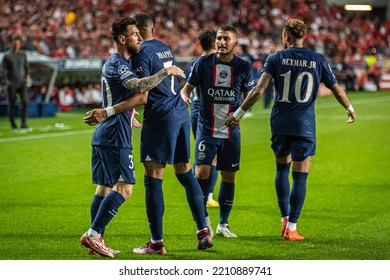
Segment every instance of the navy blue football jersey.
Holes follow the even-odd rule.
[[[131,63],[118,53],[113,53],[106,61],[102,69],[101,81],[103,97],[103,108],[112,106],[130,97],[133,93],[124,87],[124,83],[131,78],[138,78],[131,70],[132,68]],[[92,141],[92,145],[109,146],[113,146],[123,148],[132,148],[132,124],[134,116],[134,108],[132,110],[110,116],[102,122],[98,124],[93,134]]]
[[[231,137],[232,129],[226,127],[225,122],[230,112],[234,112],[239,107],[240,101],[240,96],[242,92],[248,92],[254,87],[254,81],[251,72],[251,67],[250,63],[236,56],[229,62],[224,62],[218,59],[217,53],[200,57],[195,63],[191,72],[187,80],[189,84],[200,87],[200,103],[198,127],[197,130],[217,138],[222,138],[226,139]]]
[[[197,58],[192,58],[189,62],[185,71],[186,78],[188,78],[196,61],[199,57],[195,57]],[[199,85],[194,88],[195,89],[191,92],[191,96],[192,102],[198,102],[200,97],[198,92],[200,91],[200,87]]]
[[[301,136],[308,137],[315,137],[316,131],[314,106],[318,93],[320,82],[324,83],[326,87],[331,88],[337,81],[328,63],[323,55],[304,48],[293,48],[291,47],[286,49],[272,54],[268,56],[264,65],[263,71],[269,73],[274,78],[275,92],[275,100],[271,115],[271,129],[273,134]]]
[[[156,127],[176,125],[184,120],[189,118],[187,107],[180,95],[180,90],[178,78],[174,76],[168,76],[158,85],[149,91],[148,101],[144,109],[144,115],[143,126]],[[132,57],[133,66],[133,70],[140,78],[154,75],[162,69],[174,65],[174,58],[172,52],[168,46],[160,41],[155,39],[142,42],[140,52],[136,55]]]

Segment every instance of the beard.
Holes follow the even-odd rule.
[[[138,54],[140,50],[140,46],[139,45],[136,45],[132,46],[128,46],[127,48],[128,52],[132,55],[134,55]]]

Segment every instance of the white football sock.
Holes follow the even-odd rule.
[[[90,227],[87,233],[88,236],[93,238],[100,237],[100,234],[98,232],[91,228]]]
[[[287,228],[291,230],[291,231],[295,231],[297,227],[297,223],[288,222],[287,224]]]

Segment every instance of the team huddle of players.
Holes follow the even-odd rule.
[[[112,24],[113,39],[117,46],[117,52],[111,55],[104,64],[102,71],[103,108],[90,111],[84,121],[91,125],[97,124],[92,140],[92,165],[93,181],[97,186],[91,205],[91,226],[80,239],[80,243],[87,248],[89,253],[113,258],[119,252],[106,245],[103,238],[105,229],[120,207],[131,195],[135,181],[132,148],[132,126],[142,126],[134,119],[136,106],[144,105],[144,116],[141,133],[141,158],[145,171],[144,181],[146,208],[151,237],[147,244],[132,250],[138,254],[166,254],[163,239],[163,226],[164,202],[162,183],[166,164],[172,164],[176,177],[185,190],[187,201],[196,225],[198,242],[197,249],[202,250],[212,247],[214,233],[206,207],[207,199],[213,187],[215,170],[220,171],[221,180],[218,198],[220,213],[215,234],[227,238],[237,238],[229,226],[229,217],[233,206],[235,189],[235,174],[239,170],[241,146],[239,121],[262,95],[273,80],[275,88],[275,97],[271,115],[272,148],[276,159],[276,170],[275,185],[281,216],[281,235],[284,240],[295,241],[305,239],[297,231],[297,223],[306,194],[306,183],[312,158],[316,148],[314,106],[320,83],[324,83],[334,94],[338,102],[347,110],[349,123],[356,119],[356,114],[343,89],[339,86],[325,58],[321,55],[303,47],[306,25],[298,19],[291,19],[286,22],[282,34],[282,41],[285,49],[270,55],[265,62],[260,79],[255,83],[249,62],[235,55],[234,50],[237,43],[237,30],[231,26],[222,26],[215,32],[209,30],[201,32],[199,38],[204,51],[203,55],[192,61],[186,77],[182,69],[175,66],[171,49],[164,43],[153,38],[153,20],[147,13],[138,13],[132,18],[120,18]],[[192,117],[195,136],[195,166],[193,171],[190,162],[190,133],[191,119],[188,113],[189,105],[196,109],[197,115]],[[178,77],[186,78],[186,84],[180,90]],[[288,177],[292,168],[293,184],[291,189]]]

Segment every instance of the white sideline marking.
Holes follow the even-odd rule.
[[[12,142],[28,140],[40,139],[47,138],[56,137],[67,136],[83,134],[88,134],[86,133],[92,134],[93,130],[89,129],[85,130],[80,130],[74,131],[60,132],[43,134],[35,135],[29,135],[18,137],[13,137],[0,139],[0,143]]]

